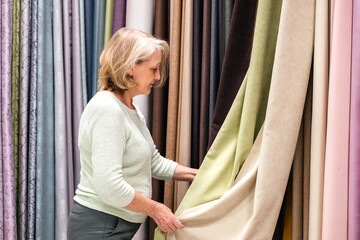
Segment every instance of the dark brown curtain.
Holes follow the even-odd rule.
[[[257,4],[257,0],[236,0],[234,4],[233,12],[230,27],[228,40],[225,53],[221,75],[217,95],[214,113],[211,126],[208,147],[210,147],[218,132],[230,108],[243,80],[249,66],[252,45],[256,14]]]

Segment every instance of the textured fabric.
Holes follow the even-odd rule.
[[[74,167],[73,162],[75,153],[73,147],[77,140],[73,141],[72,120],[74,114],[74,110],[72,100],[72,77],[71,79],[72,71],[71,57],[72,51],[72,44],[71,21],[71,15],[68,13],[72,12],[72,7],[69,2],[63,0],[62,4],[63,20],[62,18],[63,42],[63,53],[62,51],[64,62],[64,84],[65,100],[65,126],[66,136],[65,140],[66,144],[66,150],[65,155],[67,163],[66,164],[65,173],[67,177],[67,201],[70,210],[72,205],[72,200],[74,193]],[[76,79],[80,81],[80,78]],[[76,87],[74,90],[76,93]]]
[[[112,27],[112,33],[113,35],[116,31],[125,26],[126,16],[126,0],[114,0],[113,20]]]
[[[229,34],[232,18],[233,11],[234,5],[234,1],[236,0],[225,0],[225,14],[224,18],[225,30],[225,46],[227,45]]]
[[[192,21],[193,17],[193,0],[187,0],[183,1],[182,22],[182,44],[181,49],[183,56],[181,59],[181,65],[180,74],[182,89],[181,93],[179,93],[180,98],[179,109],[179,118],[178,133],[179,137],[178,158],[180,164],[189,167],[191,166],[190,157],[191,159],[191,118],[192,76],[192,31],[193,25]],[[175,205],[177,207],[183,198],[189,186],[189,182],[179,181],[177,183],[177,197]]]
[[[200,99],[199,130],[199,161],[200,166],[207,152],[207,147],[209,132],[209,92],[210,70],[210,58],[211,36],[211,0],[204,0],[203,11],[202,45],[201,66]]]
[[[202,39],[202,20],[203,4],[203,0],[199,0],[197,1],[193,1],[194,6],[193,7],[193,56],[192,63],[193,61],[192,84],[192,106],[191,139],[191,167],[195,168],[199,168],[200,163],[199,160],[199,132],[200,110],[200,96],[201,66]]]
[[[72,137],[73,155],[73,163],[72,161],[73,169],[73,189],[77,189],[76,188],[79,182],[80,176],[80,154],[77,145],[78,134],[80,117],[83,110],[83,99],[82,80],[82,76],[81,49],[81,38],[79,2],[75,1],[72,1],[72,19],[71,23],[72,35],[71,66],[71,79],[70,84],[71,94],[71,98],[69,99],[71,103],[72,117],[70,126],[72,126],[72,132],[71,139]],[[72,199],[74,192],[70,192],[69,194]]]
[[[281,5],[269,5],[269,8],[277,13],[272,16],[268,15],[265,6],[262,10],[261,14],[258,15],[259,19],[257,37],[254,47],[249,71],[245,78],[246,82],[242,86],[237,96],[236,104],[232,106],[233,115],[229,118],[227,127],[222,130],[222,134],[217,143],[217,147],[210,149],[206,157],[208,159],[206,164],[201,166],[200,171],[203,172],[201,176],[210,179],[205,183],[200,181],[202,178],[198,177],[192,184],[186,196],[189,200],[183,201],[182,205],[177,212],[179,215],[185,209],[219,198],[231,187],[240,167],[243,163],[247,156],[265,117],[265,112],[272,70],[272,65],[275,49],[280,9]],[[213,163],[215,161],[221,161],[222,168]],[[221,180],[209,176],[218,176],[222,176]],[[267,43],[265,48],[263,44],[265,38]],[[190,192],[191,187],[195,190]],[[267,65],[263,65],[266,61]]]
[[[35,237],[35,207],[36,169],[36,129],[37,121],[36,123],[37,109],[37,93],[36,95],[37,89],[37,40],[38,34],[37,30],[38,26],[37,15],[37,1],[33,1],[31,8],[31,39],[31,57],[29,90],[29,113],[28,152],[28,156],[27,173],[28,177],[27,181],[28,199],[27,197],[28,204],[27,227],[27,238],[30,239]]]
[[[280,209],[293,158],[301,120],[312,58],[313,30],[314,2],[299,2],[285,2],[282,8],[278,40],[273,70],[267,111],[263,134],[260,132],[249,156],[242,167],[238,175],[236,184],[221,198],[198,206],[184,211],[178,218],[186,227],[173,233],[169,235],[168,239],[188,239],[194,236],[199,239],[219,238],[226,239],[267,239],[272,235]],[[273,16],[276,9],[280,8],[270,9],[271,3],[259,2],[257,24],[265,8],[268,15]],[[292,62],[292,67],[284,68],[284,64]],[[263,30],[256,27],[254,45],[256,41],[257,31]],[[288,114],[285,119],[282,114],[285,110]],[[298,16],[292,13],[297,10]],[[287,37],[292,35],[291,42]],[[225,127],[228,117],[223,124]],[[261,141],[259,136],[264,136]],[[231,116],[232,108],[228,116]],[[198,174],[201,174],[202,166]],[[217,211],[221,207],[223,211]],[[193,185],[193,183],[188,192],[189,193]],[[265,218],[263,212],[267,213]],[[194,183],[198,180],[197,176]],[[218,137],[213,145],[217,142]]]
[[[360,239],[360,230],[358,226],[360,225],[360,192],[359,188],[360,184],[360,131],[359,123],[360,119],[360,70],[359,66],[360,62],[360,1],[356,0],[353,3],[353,18],[352,41],[352,54],[351,77],[351,99],[350,120],[349,163],[349,203],[348,210],[349,214],[348,219],[348,239],[354,240],[356,239]]]
[[[200,169],[195,179],[191,185],[185,197],[176,213],[179,215],[185,210],[219,198],[233,185],[235,177],[248,154],[259,129],[255,129],[261,126],[264,120],[267,99],[270,82],[273,60],[277,35],[277,31],[281,4],[268,4],[264,3],[261,14],[258,15],[257,42],[254,42],[254,52],[252,58],[252,64],[241,88],[226,120],[227,124],[222,128],[221,135],[214,143],[215,147],[210,148]],[[267,42],[266,48],[263,44],[263,42]],[[262,63],[268,62],[266,66]]]
[[[66,120],[66,109],[65,76],[63,37],[63,23],[62,5],[61,1],[58,0],[53,2],[53,40],[54,52],[59,54],[54,54],[54,88],[55,106],[56,106],[54,115],[55,121],[55,198],[55,239],[66,239],[66,225],[63,223],[67,221],[67,217],[70,210],[68,198],[68,170],[67,168],[68,164],[67,153],[68,147],[67,143]]]
[[[110,240],[125,239],[132,239],[133,236],[138,229],[140,224],[136,223],[132,223],[120,218],[115,217],[115,216],[94,210],[83,206],[77,203],[75,203],[70,213],[68,225],[67,239],[71,240],[94,239],[92,240],[106,239]]]
[[[106,46],[110,39],[112,35],[112,25],[113,21],[114,5],[114,0],[109,0],[107,1],[106,2],[106,6],[105,23],[104,41],[104,47]]]
[[[91,87],[92,91],[90,96],[88,96],[89,100],[92,96],[94,96],[97,91],[98,77],[98,70],[99,70],[101,66],[100,65],[99,58],[102,51],[104,47],[104,40],[105,24],[106,2],[107,1],[99,0],[95,0],[94,7],[94,21],[93,25],[94,31],[92,36],[94,40],[93,45],[92,51],[93,51],[92,67],[92,71],[91,76],[92,76],[91,83],[89,83],[93,86]]]
[[[30,59],[31,29],[31,3],[26,1],[20,3],[21,9],[21,18],[20,29],[21,33],[20,40],[21,49],[20,56],[20,107],[19,146],[19,167],[18,198],[17,207],[18,235],[19,239],[26,239],[26,228],[27,206],[27,170],[28,148],[28,128],[29,110],[28,112],[29,91],[28,93],[30,78]]]
[[[95,17],[94,12],[94,1],[86,1],[84,0],[85,18],[85,35],[86,57],[86,70],[87,74],[86,78],[87,88],[87,101],[91,99],[93,90],[92,91],[93,86],[92,81],[94,72],[93,69],[93,61],[94,57],[93,53],[94,35],[94,21]]]
[[[227,115],[248,69],[252,47],[256,13],[257,7],[257,0],[247,1],[243,1],[237,0],[234,5],[234,12],[230,27],[229,38],[226,49],[221,77],[218,89],[218,93],[211,128],[210,130],[209,143],[208,147],[210,147]]]
[[[85,206],[117,216],[132,222],[145,222],[146,215],[122,208],[127,205],[132,201],[136,191],[146,197],[151,198],[151,177],[162,179],[172,179],[175,168],[178,164],[162,157],[157,150],[146,126],[144,118],[138,109],[134,110],[127,107],[112,93],[107,91],[101,91],[95,95],[86,107],[81,118],[79,132],[79,141],[78,145],[81,152],[81,163],[82,167],[81,178],[74,200]]]
[[[219,14],[220,5],[219,1],[215,0],[211,0],[211,13],[210,48],[210,67],[209,72],[210,70],[209,81],[209,110],[208,122],[209,120],[208,126],[212,127],[211,126],[211,122],[212,122],[215,105],[218,87],[219,82],[220,78],[221,66],[222,62],[221,55],[223,58],[223,53],[224,52],[220,53],[223,49],[221,45],[220,35],[223,36],[225,35],[220,32],[220,25],[222,14]],[[209,128],[208,131],[209,133]]]
[[[326,143],[326,151],[324,177],[323,227],[322,230],[322,239],[347,239],[348,217],[348,196],[349,138],[350,98],[351,55],[352,35],[351,36],[352,8],[352,1],[336,1],[334,7],[332,38],[330,59],[329,82],[328,113]]]
[[[88,101],[87,96],[87,84],[86,57],[86,51],[85,30],[85,25],[86,27],[85,20],[85,5],[84,0],[80,0],[79,3],[79,11],[80,29],[80,33],[81,63],[81,79],[82,85],[81,87],[82,89],[83,106],[84,108]]]
[[[11,11],[12,3],[11,1],[3,0],[1,3],[1,95],[1,122],[1,157],[2,171],[1,176],[2,178],[0,182],[1,186],[0,199],[1,202],[0,235],[4,236],[4,239],[17,239],[16,211],[15,193],[13,190],[15,189],[14,174],[14,155],[12,135],[11,100],[11,54],[12,32]]]
[[[179,98],[178,94],[179,84],[179,71],[180,53],[181,21],[181,3],[177,1],[171,5],[170,28],[170,56],[169,63],[170,61],[169,72],[169,87],[168,110],[167,120],[166,141],[166,157],[169,159],[176,160],[177,133],[178,111],[178,106]],[[170,209],[174,209],[174,185],[172,181],[166,181],[164,189],[164,204],[170,208]]]
[[[11,104],[12,110],[11,114],[12,118],[13,145],[14,152],[14,156],[15,180],[15,190],[16,201],[18,198],[18,180],[19,158],[19,121],[20,117],[19,114],[20,82],[20,20],[20,0],[13,1],[12,18],[12,45],[11,54],[12,58],[11,81]]]
[[[304,235],[304,239],[321,239],[323,199],[323,187],[325,156],[326,125],[327,119],[328,74],[329,62],[328,58],[329,38],[329,24],[328,15],[329,1],[325,0],[316,1],[315,29],[314,44],[313,84],[312,110],[311,141],[310,191],[309,214],[309,232],[308,237]]]
[[[53,239],[55,230],[55,184],[54,165],[55,161],[54,156],[55,141],[54,130],[54,86],[53,63],[53,55],[52,16],[52,2],[48,0],[43,0],[38,2],[38,72],[37,79],[38,83],[37,90],[37,97],[39,100],[37,103],[37,133],[36,140],[37,142],[36,151],[36,218],[35,235],[37,239]]]

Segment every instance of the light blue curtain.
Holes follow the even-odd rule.
[[[38,59],[37,92],[37,137],[36,160],[36,218],[35,235],[37,239],[52,239],[55,231],[55,222],[54,218],[55,214],[55,155],[54,149],[55,145],[54,100],[53,44],[52,25],[52,11],[53,5],[51,0],[38,0]]]

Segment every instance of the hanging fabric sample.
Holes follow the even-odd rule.
[[[351,59],[352,31],[352,7],[353,1],[335,1],[333,11],[333,22],[330,57],[328,108],[325,163],[324,178],[324,191],[322,239],[347,239],[348,225],[348,188],[349,142],[350,108]]]
[[[311,151],[310,176],[309,223],[308,234],[303,236],[306,239],[321,239],[323,199],[324,173],[325,156],[326,134],[327,110],[328,84],[329,58],[329,1],[325,0],[316,1],[314,48],[313,79],[312,113],[311,128]]]
[[[12,32],[11,9],[12,1],[2,1],[1,6],[1,69],[0,67],[1,75],[1,84],[0,101],[1,115],[0,122],[1,126],[0,157],[1,161],[0,174],[1,179],[0,184],[0,203],[1,201],[0,210],[1,215],[0,222],[0,235],[9,237],[11,239],[17,239],[16,210],[15,193],[13,190],[15,189],[14,174],[14,155],[12,134],[11,99],[11,56]]]
[[[53,238],[55,230],[55,158],[55,154],[54,150],[55,146],[54,101],[54,84],[53,61],[53,55],[52,16],[52,2],[48,0],[38,1],[38,74],[37,79],[38,83],[37,90],[37,96],[39,100],[37,103],[37,125],[36,168],[36,203],[35,236],[39,239],[49,239]]]
[[[126,22],[126,0],[114,0],[114,4],[113,9],[114,7],[113,13],[112,32],[113,35],[116,31],[125,26]]]
[[[280,209],[292,162],[301,121],[312,59],[314,2],[310,1],[306,3],[296,2],[285,2],[282,7],[278,41],[277,44],[268,103],[264,125],[263,134],[260,132],[249,156],[237,175],[235,185],[220,198],[191,208],[187,208],[179,215],[179,219],[186,227],[168,235],[168,239],[188,239],[192,237],[199,239],[271,239]],[[274,9],[270,9],[271,4],[260,1],[258,11],[258,20],[261,12],[267,9],[269,15],[273,15]],[[255,50],[256,35],[260,28],[255,28],[254,45]],[[225,126],[234,106],[233,106],[223,126]],[[300,15],[293,15],[295,9]],[[216,146],[217,137],[212,145]],[[203,169],[201,166],[199,173],[200,175]],[[265,218],[263,212],[268,212]],[[186,201],[187,194],[182,204]],[[222,133],[222,127],[218,136]],[[188,191],[191,191],[193,184]]]
[[[359,191],[360,181],[360,128],[359,124],[360,118],[360,70],[359,66],[360,62],[360,1],[357,0],[353,2],[353,15],[352,44],[351,91],[350,127],[349,156],[349,204],[348,208],[349,213],[348,220],[348,239],[360,239],[360,230],[358,226],[360,225],[360,193]]]
[[[219,84],[215,108],[210,131],[208,147],[210,147],[218,132],[227,114],[244,78],[249,66],[251,51],[252,47],[255,21],[257,5],[258,0],[253,0],[249,1],[235,1],[233,17],[231,23],[228,37],[229,37],[224,58],[223,68]]]

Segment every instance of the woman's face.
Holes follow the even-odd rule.
[[[150,94],[152,88],[156,80],[160,80],[160,73],[159,68],[161,61],[162,57],[162,53],[160,50],[156,50],[151,56],[149,60],[138,64],[135,64],[133,68],[129,73],[129,75],[133,77],[133,80],[138,84],[131,90],[134,90],[135,95],[146,95]]]

